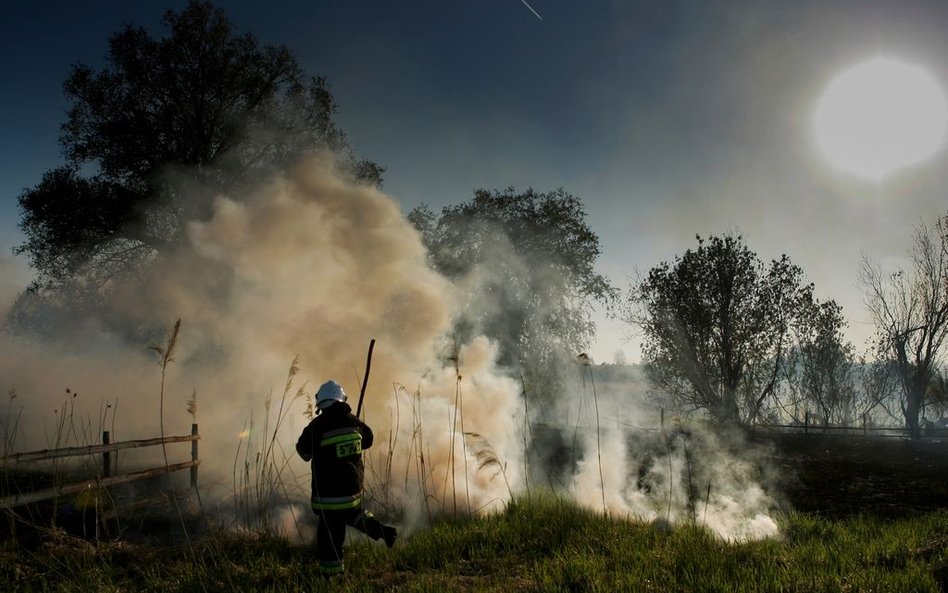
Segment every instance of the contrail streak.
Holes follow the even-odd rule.
[[[526,0],[521,0],[521,1],[536,17],[542,21],[543,20],[541,16],[533,8]]]

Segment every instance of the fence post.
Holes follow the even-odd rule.
[[[808,433],[809,422],[810,416],[808,409],[805,413],[805,415],[804,434],[807,435]]]
[[[867,420],[865,412],[862,416],[863,426],[863,434],[864,438],[867,438],[868,434],[867,425]]]
[[[198,451],[198,424],[193,422],[191,431],[192,439],[192,447],[191,451],[192,455],[192,462],[196,462],[199,458]],[[192,488],[197,489],[197,475],[198,469],[196,464],[190,468],[190,484]]]
[[[103,477],[107,478],[111,476],[111,451],[106,451],[102,453],[103,471]],[[110,431],[103,431],[102,440],[103,445],[107,445],[110,444]]]

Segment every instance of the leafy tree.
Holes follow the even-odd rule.
[[[376,164],[353,158],[344,135],[333,122],[335,105],[324,78],[305,76],[286,46],[261,46],[253,35],[236,33],[223,11],[206,2],[193,1],[180,12],[167,11],[164,21],[169,33],[158,40],[141,27],[128,26],[110,37],[106,68],[97,72],[82,64],[74,66],[63,88],[71,106],[59,138],[67,163],[46,173],[38,185],[20,194],[21,227],[27,238],[15,251],[27,255],[38,274],[32,289],[94,293],[135,274],[166,253],[181,240],[186,221],[207,215],[212,196],[265,177],[305,153],[325,148],[340,153],[353,177],[378,185],[383,170]]]
[[[420,232],[433,267],[462,286],[465,308],[454,329],[461,339],[477,331],[499,342],[501,362],[511,368],[523,368],[531,384],[539,390],[550,391],[563,361],[572,359],[588,345],[595,329],[588,313],[593,302],[610,303],[615,291],[606,279],[594,270],[594,263],[600,252],[599,239],[587,224],[580,200],[562,190],[540,193],[530,189],[520,193],[508,188],[502,191],[476,190],[472,199],[462,204],[446,207],[437,215],[424,205],[411,211],[408,217]]]
[[[754,423],[767,399],[775,397],[782,370],[792,345],[791,330],[813,303],[812,285],[804,283],[802,270],[791,263],[786,254],[766,266],[746,245],[742,237],[730,235],[697,238],[698,246],[677,257],[673,263],[663,262],[652,268],[630,295],[627,320],[643,329],[643,360],[651,380],[682,405],[705,410],[716,420],[726,423]]]
[[[934,226],[922,225],[916,229],[911,257],[911,269],[886,274],[867,258],[863,259],[860,271],[860,281],[866,292],[866,302],[877,331],[879,358],[892,361],[901,389],[900,408],[907,428],[918,435],[920,417],[937,374],[943,345],[948,331],[948,214],[939,219]]]

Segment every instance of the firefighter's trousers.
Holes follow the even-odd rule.
[[[381,539],[384,535],[383,524],[369,512],[363,509],[361,505],[355,508],[336,510],[314,509],[318,519],[316,538],[317,554],[321,573],[325,575],[337,574],[344,572],[343,557],[343,546],[346,536],[346,527],[350,526],[364,533],[374,540]]]

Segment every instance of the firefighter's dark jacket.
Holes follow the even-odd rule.
[[[327,408],[307,425],[296,444],[296,450],[303,459],[311,462],[312,476],[312,503],[314,510],[340,510],[358,507],[361,503],[364,471],[362,451],[372,446],[373,434],[370,428],[352,414],[350,405],[338,401]]]

